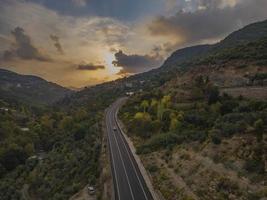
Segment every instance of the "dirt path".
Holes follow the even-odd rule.
[[[96,196],[94,195],[89,195],[87,190],[87,186],[85,187],[80,191],[71,197],[69,200],[96,200]]]
[[[242,96],[247,98],[260,99],[267,99],[267,87],[265,86],[261,87],[243,87],[229,88],[225,88],[221,89],[221,92],[224,93],[224,92],[232,96],[237,97],[241,95]]]

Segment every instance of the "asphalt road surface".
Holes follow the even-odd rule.
[[[117,113],[125,98],[121,98],[111,105],[107,110],[105,119],[106,123],[110,153],[111,164],[112,172],[115,194],[115,200],[153,200],[152,196],[147,187],[143,177],[134,158],[124,137],[122,134],[117,122]]]

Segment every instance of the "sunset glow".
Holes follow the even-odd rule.
[[[165,58],[169,56],[175,50],[191,45],[218,42],[230,32],[247,24],[264,19],[267,15],[265,8],[266,0],[257,0],[257,2],[246,0],[239,1],[231,0],[202,1],[198,0],[147,0],[126,1],[113,0],[109,1],[103,0],[66,0],[60,2],[52,0],[2,0],[0,6],[0,40],[1,44],[0,51],[0,62],[1,68],[10,69],[16,72],[36,75],[64,86],[71,87],[82,87],[96,84],[121,77],[126,75],[139,73],[161,66]],[[246,15],[248,9],[255,14],[250,16]]]

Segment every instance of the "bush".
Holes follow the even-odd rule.
[[[224,192],[233,193],[238,190],[238,185],[230,180],[231,179],[225,178],[221,178],[218,183],[217,186],[217,191],[220,191]]]
[[[244,165],[244,169],[245,169],[249,172],[260,173],[264,173],[265,169],[265,165],[264,165],[263,161],[262,161],[258,159],[250,159],[246,161]]]
[[[195,130],[186,130],[188,131],[184,131],[183,133],[187,141],[197,141],[201,142],[205,141],[207,137],[207,133],[205,131]]]
[[[232,136],[237,133],[243,132],[245,130],[246,126],[241,122],[233,123],[225,122],[225,123],[220,121],[218,122],[216,122],[215,128],[219,130],[220,130],[220,135],[224,137],[228,137]]]
[[[209,88],[207,92],[208,92],[208,104],[211,104],[209,105],[216,103],[219,99],[219,93],[220,95],[218,88],[216,87],[212,87],[210,88]]]
[[[157,150],[161,148],[164,148],[171,147],[176,144],[181,143],[182,140],[183,142],[183,138],[178,137],[176,134],[172,133],[161,133],[163,134],[158,134],[150,138],[145,144],[138,147],[137,149],[137,153],[148,153]]]
[[[223,101],[222,103],[221,110],[221,114],[224,115],[228,113],[234,112],[233,111],[234,109],[239,106],[238,102],[234,100],[226,100],[228,101]]]
[[[149,164],[147,168],[150,173],[154,173],[158,171],[160,169],[154,164],[150,164],[150,166]]]
[[[213,135],[212,138],[212,142],[217,145],[221,144],[221,138],[219,136],[215,135]]]

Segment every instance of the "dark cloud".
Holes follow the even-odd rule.
[[[10,50],[6,50],[3,55],[3,59],[11,59],[17,57],[26,60],[30,60],[32,59],[40,61],[51,61],[51,59],[46,56],[42,55],[36,47],[34,47],[29,36],[24,33],[24,29],[20,27],[16,27],[13,31],[11,31],[12,36],[15,38],[15,42],[11,49]]]
[[[198,5],[194,5],[190,6],[196,10],[186,12],[182,11],[177,12],[176,15],[168,17],[161,16],[156,18],[153,22],[149,24],[148,28],[152,36],[163,36],[173,38],[182,38],[182,40],[178,43],[183,44],[190,44],[197,43],[204,40],[208,40],[217,39],[222,37],[228,34],[234,30],[253,22],[259,21],[267,18],[267,11],[266,13],[267,1],[265,0],[246,0],[240,1],[234,6],[222,6],[222,1],[206,0],[200,0],[196,1],[189,1],[192,2],[198,2]]]
[[[78,65],[77,69],[80,70],[87,70],[92,71],[100,69],[105,69],[105,66],[103,65],[99,65],[91,64],[93,63],[87,64],[83,63],[83,64]]]
[[[55,35],[50,35],[50,39],[54,42],[54,45],[57,50],[60,54],[64,54],[64,52],[61,44],[59,40],[59,37]]]
[[[169,53],[174,51],[177,50],[177,46],[179,46],[179,43],[177,42],[172,43],[170,42],[166,42],[166,43],[154,45],[154,46],[151,51],[151,55],[164,59],[165,56],[169,54]]]
[[[119,67],[123,67],[123,72],[133,73],[142,72],[152,68],[160,66],[162,60],[155,56],[145,55],[135,55],[137,54],[132,55],[128,55],[124,53],[121,50],[114,54],[115,56],[115,60],[111,63],[115,66]]]
[[[147,16],[148,13],[155,12],[154,10],[159,10],[160,5],[162,8],[162,3],[157,0],[151,0],[147,1],[141,0],[60,0],[62,1],[56,0],[32,0],[30,1],[38,2],[47,7],[60,13],[65,15],[78,16],[83,16],[85,17],[92,16],[109,17],[122,20],[135,20],[144,16]]]

